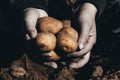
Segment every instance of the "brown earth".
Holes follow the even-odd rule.
[[[92,55],[90,60],[89,63],[82,68],[77,70],[72,70],[67,68],[67,67],[60,64],[58,69],[53,69],[39,64],[31,60],[30,59],[25,53],[21,58],[13,62],[10,67],[6,68],[1,68],[0,71],[0,78],[1,78],[0,80],[120,80],[120,65],[114,65],[114,67],[111,63],[112,59],[106,56],[102,57],[104,56],[98,55]],[[20,73],[19,72],[23,74],[23,76],[17,76],[13,74],[12,75],[12,71],[15,71],[13,70],[12,70],[11,66],[15,66],[19,67],[18,71],[16,71],[16,74]],[[20,68],[21,68],[27,73],[20,72]]]

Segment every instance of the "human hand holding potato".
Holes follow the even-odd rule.
[[[44,17],[48,17],[48,16],[47,12],[41,9],[33,8],[28,8],[24,10],[24,16],[23,23],[24,27],[23,28],[25,37],[27,41],[29,41],[36,38],[37,36],[37,32],[38,34],[36,26],[38,19]],[[57,68],[57,64],[54,62],[44,62],[43,64],[47,65],[45,64],[48,63],[47,66],[55,68]],[[51,52],[47,52],[46,54],[45,52],[43,56],[47,56],[50,57],[51,56]]]
[[[94,6],[90,3],[84,3],[83,7],[81,9],[79,17],[79,21],[81,29],[80,37],[79,37],[78,41],[78,45],[79,51],[76,51],[68,55],[69,56],[78,57],[82,57],[80,56],[84,57],[82,58],[76,62],[73,61],[69,66],[69,67],[73,69],[77,69],[83,67],[88,61],[90,57],[90,52],[92,48],[96,41],[96,27],[95,18],[97,10],[95,6]]]
[[[81,34],[79,38],[80,39],[77,39],[77,35],[75,39],[75,36],[76,34],[73,34],[73,40],[68,43],[75,42],[77,45],[78,48],[79,45],[80,51],[76,51],[76,46],[75,48],[74,46],[75,49],[68,49],[70,48],[65,45],[61,45],[64,46],[66,47],[63,47],[63,50],[65,50],[70,53],[70,56],[77,57],[79,57],[85,55],[86,57],[82,59],[84,60],[79,60],[77,64],[74,62],[73,61],[70,65],[70,67],[74,69],[74,68],[77,69],[75,68],[80,68],[80,66],[78,65],[82,64],[80,63],[85,64],[84,62],[88,63],[87,62],[89,59],[89,55],[88,55],[94,44],[96,39],[96,34],[95,17],[96,9],[93,9],[94,6],[88,3],[89,4],[84,4],[83,10],[81,10],[80,14],[79,21],[81,25]],[[26,39],[29,40],[33,39],[37,37],[37,33],[38,33],[36,28],[36,24],[38,19],[43,17],[47,17],[48,19],[48,16],[46,12],[44,10],[32,8],[28,8],[27,10],[26,8],[24,15],[25,13],[24,19],[25,27],[25,31]],[[44,27],[40,28],[42,31],[40,32],[44,32],[44,30],[48,30],[48,32],[51,32],[52,34],[56,34],[60,29],[61,31],[62,27],[56,29],[58,30],[57,32],[53,32],[53,33],[51,31],[56,31],[54,30],[50,30],[53,28],[47,27],[42,28]],[[45,62],[44,64],[51,67],[56,68],[57,68],[57,64],[54,62]],[[51,53],[54,53],[54,50],[50,50],[52,51],[44,53],[42,55],[47,57],[51,57],[52,56]],[[72,29],[68,29],[68,30],[63,31],[64,36],[66,36],[66,31],[68,36],[68,34],[72,35],[69,33],[68,32]],[[58,38],[62,40],[60,41],[59,42],[61,44],[61,42],[67,41],[67,38],[64,39],[64,40],[62,38]],[[51,24],[53,23],[50,21],[47,22],[47,23],[44,24]],[[86,9],[86,5],[90,7]],[[92,13],[90,13],[88,15],[88,11]],[[50,28],[48,29],[44,29],[45,28]],[[59,24],[62,26],[60,22]],[[77,44],[77,40],[78,40],[78,44]],[[92,12],[90,11],[91,9],[92,11]],[[43,25],[43,24],[41,25],[42,27]],[[55,24],[54,26],[56,26]],[[55,29],[54,27],[53,29]],[[58,43],[58,39],[57,41]],[[59,46],[61,46],[60,44]],[[68,40],[69,42],[69,39]],[[73,51],[70,51],[71,50]]]
[[[24,31],[26,39],[27,40],[29,40],[35,38],[37,36],[37,32],[36,25],[37,21],[39,18],[48,16],[48,14],[46,13],[47,12],[41,9],[33,8],[26,8],[24,11],[24,21],[23,19],[24,29],[26,31]]]

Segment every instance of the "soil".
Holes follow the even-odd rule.
[[[83,68],[76,70],[72,70],[61,64],[60,68],[56,69],[53,69],[45,66],[41,64],[39,64],[31,60],[30,59],[27,54],[24,54],[22,57],[17,60],[16,60],[12,63],[10,67],[5,68],[1,68],[0,71],[0,80],[120,80],[120,65],[113,65],[112,63],[112,59],[110,57],[103,55],[105,56],[97,55],[92,55],[90,60],[87,65],[86,64]],[[17,66],[18,68],[16,72],[13,68],[12,70],[12,66]],[[13,74],[11,73],[15,71],[15,72],[17,73]],[[19,74],[20,73],[24,75],[19,75]],[[16,76],[17,74],[18,74],[18,76]]]

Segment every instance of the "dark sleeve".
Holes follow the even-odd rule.
[[[49,0],[15,0],[14,4],[21,10],[23,10],[30,7],[41,9],[45,10],[46,11],[47,11],[48,1]]]
[[[84,2],[88,2],[94,5],[97,9],[97,17],[100,16],[105,9],[107,5],[107,0],[82,0],[83,4]]]

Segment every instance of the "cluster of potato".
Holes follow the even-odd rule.
[[[60,56],[56,53],[55,49],[57,48],[57,50],[59,50],[64,53],[70,53],[76,51],[78,45],[77,42],[78,38],[78,34],[76,30],[71,27],[70,24],[65,24],[68,22],[64,22],[63,20],[63,22],[51,17],[42,17],[44,18],[40,18],[38,21],[38,34],[35,41],[37,45],[37,46],[41,51],[46,52],[51,52],[49,53],[53,55],[50,57],[45,58],[50,61],[55,61],[60,59]]]

